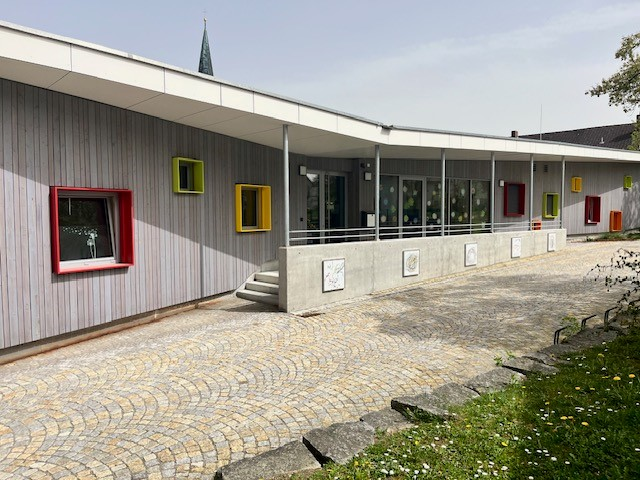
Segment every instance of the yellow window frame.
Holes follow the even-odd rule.
[[[269,231],[272,229],[271,212],[271,187],[266,185],[242,184],[235,184],[235,191],[236,217],[236,232],[240,233]],[[243,191],[252,190],[257,191],[257,226],[253,227],[243,225],[242,198]]]
[[[571,192],[581,192],[582,190],[582,177],[575,176],[577,177],[571,177]]]

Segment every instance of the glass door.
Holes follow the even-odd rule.
[[[402,237],[409,237],[422,236],[424,221],[424,209],[423,202],[424,198],[423,191],[423,179],[407,178],[401,177],[401,184],[402,185],[401,192],[402,218]]]
[[[328,172],[308,172],[306,176],[307,180],[307,230],[311,231],[308,236],[314,236],[312,231],[318,230],[346,229],[347,198],[346,193],[346,176],[341,174]],[[343,232],[318,232],[318,238],[343,236]],[[317,243],[323,240],[311,240],[307,243]]]

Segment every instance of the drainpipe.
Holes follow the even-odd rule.
[[[560,222],[560,228],[563,228],[563,220],[564,216],[563,213],[564,207],[565,185],[565,177],[566,167],[565,156],[562,156],[561,171],[561,181],[560,204],[560,210],[559,214]]]
[[[529,230],[533,231],[533,209],[534,191],[533,193],[534,185],[534,156],[532,153],[530,156],[530,182],[529,205]]]
[[[375,145],[375,196],[374,194],[375,202],[375,240],[378,241],[380,240],[380,227],[379,223],[380,215],[380,207],[379,203],[380,201],[380,145]]]
[[[441,216],[441,236],[445,236],[445,191],[446,169],[446,155],[445,150],[443,147],[441,150]]]
[[[283,179],[284,191],[284,231],[285,247],[290,247],[290,212],[289,181],[289,148],[288,125],[284,124],[283,127],[283,171],[284,175]]]
[[[495,171],[496,163],[495,152],[491,152],[491,165],[490,200],[490,209],[491,214],[490,223],[490,230],[492,234],[495,230],[494,226],[495,208]]]

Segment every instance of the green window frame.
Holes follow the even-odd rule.
[[[204,161],[182,157],[172,157],[173,167],[173,190],[176,193],[191,194],[204,194]]]
[[[543,204],[542,208],[543,214],[543,218],[550,219],[554,219],[558,217],[559,213],[559,193],[554,193],[544,192],[543,195]]]

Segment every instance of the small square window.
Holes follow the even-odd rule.
[[[173,157],[173,189],[175,193],[193,193],[200,194],[204,193],[204,161],[181,157]]]
[[[267,231],[271,230],[271,195],[269,186],[260,185],[236,184],[236,232],[246,232]]]
[[[585,224],[595,224],[600,222],[601,198],[598,196],[585,196]]]
[[[515,183],[505,182],[504,189],[504,216],[524,216],[525,212],[525,184],[521,183]]]
[[[571,191],[574,192],[581,192],[582,190],[582,178],[580,177],[572,177],[571,180]]]
[[[132,192],[128,190],[79,188],[73,187],[51,187],[51,222],[52,264],[54,272],[59,274],[127,267],[133,265],[133,213]]]
[[[543,193],[543,218],[550,219],[557,218],[559,213],[559,193]]]

